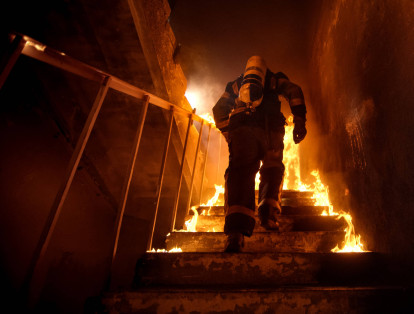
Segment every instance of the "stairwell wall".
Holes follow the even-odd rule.
[[[329,183],[336,207],[351,211],[356,231],[361,234],[368,249],[391,253],[401,265],[411,267],[414,259],[414,184],[414,168],[412,164],[414,149],[412,137],[414,88],[414,54],[414,3],[408,0],[394,1],[389,0],[379,1],[338,0],[321,2],[320,11],[316,14],[310,72],[310,124],[317,130],[311,151],[314,159],[322,166],[323,179]]]
[[[1,110],[1,181],[2,191],[0,205],[2,209],[0,250],[1,258],[1,274],[6,280],[0,283],[9,301],[19,297],[18,292],[29,263],[81,129],[99,88],[96,84],[22,56],[0,92]],[[114,224],[142,102],[110,90],[105,101],[77,172],[47,253],[45,285],[41,296],[40,311],[68,313],[81,312],[87,298],[99,295],[103,288],[108,269]],[[77,59],[118,77],[149,92],[160,95],[156,87],[127,1],[55,1],[51,3],[38,3],[23,0],[1,4],[1,53],[8,42],[7,35],[8,31],[16,31],[30,36]],[[161,109],[151,106],[144,132],[121,236],[114,280],[115,286],[128,286],[132,281],[136,259],[145,252],[154,205],[156,187],[167,125]],[[179,163],[179,153],[170,148],[161,211],[162,225],[170,218],[165,212],[171,212]],[[185,83],[182,75],[177,75],[177,89],[173,91],[174,97],[183,96]],[[173,136],[175,141],[181,143],[182,134],[176,126]],[[168,13],[163,12],[162,30],[168,31],[167,22]],[[174,72],[169,69],[169,88],[173,90]],[[172,58],[171,51],[166,48],[164,57]],[[170,62],[171,67],[179,69],[179,65]],[[166,1],[156,2],[165,6]],[[183,195],[189,192],[183,187]]]

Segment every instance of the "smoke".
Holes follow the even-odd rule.
[[[210,76],[204,77],[198,76],[194,77],[193,75],[188,81],[187,91],[185,95],[193,108],[196,108],[196,113],[199,115],[205,113],[211,113],[213,107],[223,92],[224,92],[225,86],[217,83],[217,80],[215,80]]]
[[[274,72],[282,71],[294,82],[303,87],[307,82],[307,34],[310,17],[309,9],[313,4],[304,0],[292,2],[280,0],[276,1],[238,1],[234,0],[224,1],[213,0],[204,2],[192,1],[176,1],[172,12],[170,21],[177,39],[182,45],[179,60],[187,80],[186,97],[197,114],[211,113],[213,107],[224,91],[226,86],[227,82],[234,80],[243,72],[247,59],[253,55],[260,55],[265,59],[268,66]],[[216,163],[227,163],[228,159],[226,142],[222,139],[222,150],[217,142],[209,148],[208,159]],[[290,108],[284,100],[282,106],[285,115],[290,115]],[[219,177],[222,178],[226,165],[220,165]],[[216,181],[216,171],[212,171],[210,184]],[[213,136],[211,141],[218,141],[219,137]]]
[[[196,114],[211,113],[213,107],[224,91],[226,84],[225,79],[214,73],[215,72],[215,68],[208,59],[207,55],[208,53],[203,46],[196,45],[192,45],[183,48],[183,58],[185,61],[182,66],[187,79],[187,89],[185,95],[193,108],[196,108]]]

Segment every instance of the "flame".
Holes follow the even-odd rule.
[[[347,223],[348,227],[344,230],[346,233],[343,247],[340,249],[337,244],[337,246],[333,249],[330,251],[335,252],[366,252],[366,250],[364,250],[364,246],[361,242],[361,237],[360,235],[356,235],[352,221],[352,216],[348,213],[341,211],[337,219],[339,219],[343,217]]]
[[[213,127],[217,127],[215,125],[215,121],[213,117],[208,113],[206,113],[199,115],[199,116],[208,122],[212,124]]]
[[[332,204],[329,199],[329,187],[323,184],[320,178],[319,171],[317,170],[312,171],[311,174],[315,180],[311,186],[304,184],[301,180],[300,171],[299,146],[294,143],[292,135],[294,126],[293,121],[293,116],[290,116],[287,120],[288,124],[285,129],[284,144],[285,145],[283,162],[285,166],[285,175],[283,189],[287,189],[303,191],[313,190],[313,194],[312,198],[315,199],[315,206],[328,206],[328,211],[325,210],[321,215],[328,216],[337,216],[337,219],[344,218],[347,224],[345,239],[343,247],[341,249],[337,246],[331,252],[361,252],[365,251],[361,242],[360,235],[356,235],[352,221],[352,217],[350,214],[343,211],[335,212]],[[258,189],[259,176],[256,174],[256,185]]]
[[[202,206],[210,207],[208,211],[207,212],[204,208],[201,214],[202,215],[210,215],[210,210],[212,206],[218,205],[222,205],[223,201],[218,197],[222,194],[224,194],[224,187],[221,185],[215,185],[215,187],[216,191],[214,196],[205,204],[199,205]],[[189,209],[193,212],[193,216],[185,222],[186,229],[176,230],[173,231],[177,232],[196,232],[196,228],[198,219],[198,212],[195,206],[194,206]],[[213,227],[213,231],[214,233],[214,229]]]
[[[293,116],[289,116],[287,120],[288,125],[285,127],[284,146],[285,146],[283,154],[283,162],[285,166],[285,173],[284,180],[283,189],[288,190],[294,190],[305,191],[309,190],[309,186],[308,186],[301,182],[300,169],[299,149],[299,145],[294,143],[292,134],[294,126],[293,121]]]
[[[352,216],[348,213],[344,211],[335,212],[332,204],[329,199],[329,187],[322,183],[318,169],[311,172],[311,174],[314,178],[314,182],[309,185],[302,183],[300,177],[300,164],[298,146],[294,143],[292,135],[293,129],[293,117],[289,116],[284,141],[285,146],[283,162],[286,169],[283,189],[306,191],[313,191],[312,197],[315,201],[314,206],[327,206],[329,210],[326,210],[320,215],[329,216],[336,216],[336,219],[344,218],[347,224],[345,230],[345,240],[341,249],[338,244],[331,252],[365,252],[364,246],[361,242],[361,235],[356,235],[352,220]],[[222,205],[223,201],[219,198],[221,194],[224,194],[224,187],[220,185],[215,185],[216,190],[215,195],[205,204],[200,205],[210,207],[207,213],[205,209],[200,215],[208,215],[212,206],[217,205]],[[198,216],[198,211],[194,208],[190,208],[194,213],[192,218],[185,222],[187,230],[178,230],[180,231],[195,232]],[[255,180],[255,188],[258,189],[260,181],[260,174],[257,172]],[[176,248],[178,252],[182,249]],[[214,227],[212,232],[215,232]]]
[[[300,171],[299,146],[294,143],[292,135],[294,126],[293,121],[293,116],[289,116],[287,120],[288,125],[285,128],[284,144],[283,159],[283,163],[285,166],[285,171],[283,187],[284,190],[290,190],[307,191],[309,190],[309,186],[303,183],[300,178]],[[258,171],[255,178],[255,189],[258,190],[260,182],[260,175]],[[261,162],[260,166],[261,168],[262,164]]]
[[[224,196],[224,187],[221,185],[216,185],[215,183],[215,194],[211,199],[207,201],[207,203],[200,205],[203,206],[209,207],[217,205],[223,205],[223,200],[220,198],[219,198],[222,193]],[[203,212],[204,214],[204,211]]]
[[[196,208],[195,207],[191,207],[191,211],[193,211],[193,215],[192,218],[191,218],[185,222],[187,232],[196,232],[196,228],[198,217],[198,212]]]
[[[314,205],[317,206],[328,206],[328,213],[325,209],[322,214],[322,215],[326,216],[337,215],[339,214],[335,213],[334,213],[332,204],[330,203],[329,196],[329,187],[324,185],[321,180],[320,178],[319,171],[314,169],[311,173],[311,175],[315,178],[315,182],[312,185],[313,194],[312,197],[315,201]]]
[[[207,107],[204,105],[206,97],[203,97],[205,92],[203,92],[203,89],[199,87],[195,87],[191,89],[188,88],[185,93],[185,96],[192,107],[193,108],[195,108],[202,109]],[[200,115],[198,115],[202,118],[212,124],[213,127],[215,127],[215,122],[213,117],[208,113],[204,113]]]
[[[255,182],[255,190],[259,190],[260,180],[260,173],[258,172],[256,173]],[[260,167],[262,166],[262,162],[260,162]]]
[[[347,226],[344,231],[346,232],[344,243],[341,249],[338,245],[330,251],[335,252],[365,252],[364,246],[361,242],[361,236],[355,234],[355,229],[352,222],[352,216],[348,213],[344,211],[335,212],[332,204],[329,199],[329,187],[324,185],[321,180],[318,170],[315,170],[310,173],[315,178],[315,182],[313,184],[313,194],[312,198],[315,199],[315,206],[329,206],[328,212],[324,211],[321,215],[328,216],[337,216],[337,220],[344,218],[347,224]]]
[[[168,253],[183,252],[181,248],[175,247],[171,249],[167,251],[168,250],[163,249],[159,249],[155,250],[154,248],[151,250],[146,252],[149,253]]]

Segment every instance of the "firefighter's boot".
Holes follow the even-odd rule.
[[[258,213],[260,221],[261,226],[267,230],[279,231],[279,224],[277,220],[277,214],[278,216],[281,212],[281,208],[279,202],[275,202],[274,206],[266,202],[263,202],[258,208]]]
[[[227,240],[225,250],[224,252],[228,252],[237,253],[242,252],[244,245],[244,235],[241,233],[231,233],[227,235]]]

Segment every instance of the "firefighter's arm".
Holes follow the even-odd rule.
[[[225,92],[223,94],[213,108],[213,114],[216,126],[223,134],[227,140],[229,120],[231,112],[235,105],[235,100],[236,96],[232,88],[233,82],[227,84]]]
[[[293,132],[293,138],[295,143],[297,144],[302,141],[305,137],[307,133],[306,126],[306,107],[302,90],[299,86],[291,82],[283,73],[280,72],[276,74],[278,85],[278,89],[279,93],[283,95],[287,100],[291,109],[291,111],[294,117],[294,122],[295,126]]]

